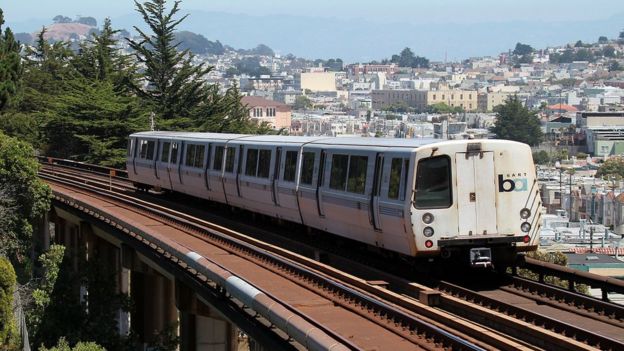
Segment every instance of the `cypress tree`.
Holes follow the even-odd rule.
[[[16,41],[10,28],[3,31],[2,27],[4,23],[3,11],[0,8],[0,112],[10,104],[11,100],[17,92],[22,72],[21,58],[19,54],[20,50],[20,44]]]
[[[496,135],[496,138],[512,140],[522,142],[531,145],[537,145],[543,140],[543,134],[541,130],[540,122],[535,112],[530,111],[524,107],[517,96],[510,96],[505,103],[494,108],[496,115],[496,121],[495,126],[491,127],[490,131]]]

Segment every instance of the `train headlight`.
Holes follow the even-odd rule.
[[[522,223],[520,229],[521,227],[522,232],[528,233],[531,229],[531,224],[527,222],[523,222],[525,223]]]
[[[433,214],[429,213],[424,213],[422,217],[422,221],[426,224],[430,224],[434,221],[434,217]]]
[[[434,235],[434,229],[431,227],[425,227],[423,230],[423,235],[426,237],[430,237]]]
[[[530,217],[531,216],[531,212],[528,208],[524,208],[520,211],[520,215],[522,219],[526,219]]]

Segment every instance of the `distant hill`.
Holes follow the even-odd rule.
[[[76,38],[76,36],[81,36],[86,37],[92,29],[96,28],[94,27],[79,23],[57,23],[46,26],[46,32],[43,37],[47,40],[59,40],[67,41],[72,38]],[[32,37],[36,37],[39,32],[34,32]]]

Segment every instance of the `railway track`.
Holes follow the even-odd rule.
[[[411,281],[361,266],[330,253],[323,255],[336,266],[359,275],[362,279],[353,277],[345,280],[355,287],[372,295],[374,299],[384,300],[402,307],[406,313],[414,313],[431,319],[442,313],[452,313],[455,318],[448,318],[443,322],[438,322],[441,327],[451,327],[484,343],[487,348],[510,349],[589,349],[593,348],[617,350],[624,348],[623,342],[591,331],[596,329],[579,327],[574,324],[560,322],[553,316],[543,315],[502,302],[485,294],[446,282],[433,283],[428,286],[416,284]],[[87,181],[96,186],[104,187],[106,182],[99,176],[88,176],[82,173],[78,178],[83,179],[93,177]],[[398,318],[386,319],[386,323],[398,325],[405,330],[412,330]],[[601,314],[605,317],[613,319],[612,328],[622,328],[619,317],[610,318],[619,314]],[[319,264],[320,268],[314,267],[325,274],[338,274],[331,269]],[[577,304],[573,307],[586,306],[587,311],[599,311],[589,303]],[[127,187],[121,179],[118,191],[127,191]],[[365,313],[384,314],[377,310],[366,309]],[[475,330],[483,330],[483,335],[475,336]],[[542,290],[547,291],[552,287],[542,286]],[[499,290],[512,289],[509,285]],[[481,324],[476,326],[474,320]],[[566,310],[562,307],[555,310]]]
[[[480,341],[472,335],[463,334],[456,331],[452,332],[443,324],[416,315],[412,312],[396,306],[346,283],[328,275],[293,261],[293,255],[282,251],[283,256],[276,253],[277,250],[269,245],[263,244],[209,223],[198,220],[186,215],[121,194],[111,194],[100,189],[96,190],[90,185],[52,175],[46,175],[44,170],[40,177],[58,187],[80,188],[79,192],[87,192],[108,202],[112,202],[138,213],[183,229],[186,233],[237,255],[268,269],[290,281],[320,295],[346,310],[350,311],[401,337],[421,349],[431,350],[438,349],[477,350],[488,349],[498,349]],[[353,349],[359,349],[345,338],[326,328],[321,324],[317,323],[314,325],[347,345],[351,344]],[[58,201],[71,201],[63,197],[59,191],[54,191]],[[74,206],[86,208],[83,204],[74,204]],[[496,342],[503,345],[503,339]],[[490,333],[485,329],[482,333]],[[310,320],[308,316],[301,317]],[[120,224],[115,222],[115,227]],[[255,247],[251,242],[259,246]],[[468,329],[474,332],[473,328]]]

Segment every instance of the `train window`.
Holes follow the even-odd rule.
[[[216,146],[215,149],[214,154],[213,169],[216,170],[220,170],[223,168],[222,167],[224,148],[223,146]]]
[[[245,175],[250,176],[256,176],[257,169],[258,163],[258,149],[248,149],[247,151],[247,155],[245,169]]]
[[[134,154],[133,151],[134,143],[134,139],[129,137],[128,142],[127,156],[130,156]]]
[[[416,189],[413,200],[416,208],[443,208],[448,207],[452,204],[451,183],[451,170],[449,157],[445,156],[439,156],[419,160],[416,181]]]
[[[268,178],[269,176],[270,170],[271,154],[271,150],[260,150],[258,165],[258,168],[257,177],[262,178]]]
[[[388,197],[390,199],[398,199],[399,197],[400,189],[401,175],[403,163],[401,158],[393,158],[391,164],[389,184]]]
[[[297,155],[297,151],[287,151],[285,157],[284,171],[283,178],[284,181],[294,182],[296,173]]]
[[[169,158],[169,154],[171,143],[169,142],[163,142],[162,146],[161,157],[160,161],[163,162],[168,162]]]
[[[196,168],[203,168],[204,164],[205,146],[206,145],[197,145],[194,160],[193,166]]]
[[[403,178],[402,185],[403,191],[400,192],[400,200],[404,201],[406,197],[407,185],[408,176],[409,164],[409,159],[404,159],[403,174]]]
[[[185,165],[191,167],[193,167],[193,164],[195,156],[196,149],[196,145],[191,144],[187,144],[186,147],[186,152]]]
[[[349,159],[349,155],[333,154],[332,157],[332,165],[330,177],[330,183],[329,187],[332,189],[344,191],[346,186],[347,170]]]
[[[367,170],[368,156],[350,156],[349,168],[347,186],[347,191],[355,193],[364,194],[366,181]]]
[[[145,158],[148,160],[153,160],[154,158],[155,141],[151,140],[149,141],[147,141],[147,153]]]
[[[226,153],[226,158],[225,171],[231,174],[234,170],[234,165],[235,153],[236,149],[233,147],[228,147]]]
[[[315,158],[315,152],[304,152],[302,156],[302,161],[301,178],[300,180],[302,184],[306,184],[311,185],[312,183]]]
[[[172,143],[171,152],[170,164],[177,164],[178,156],[178,144],[179,143],[176,142]]]

